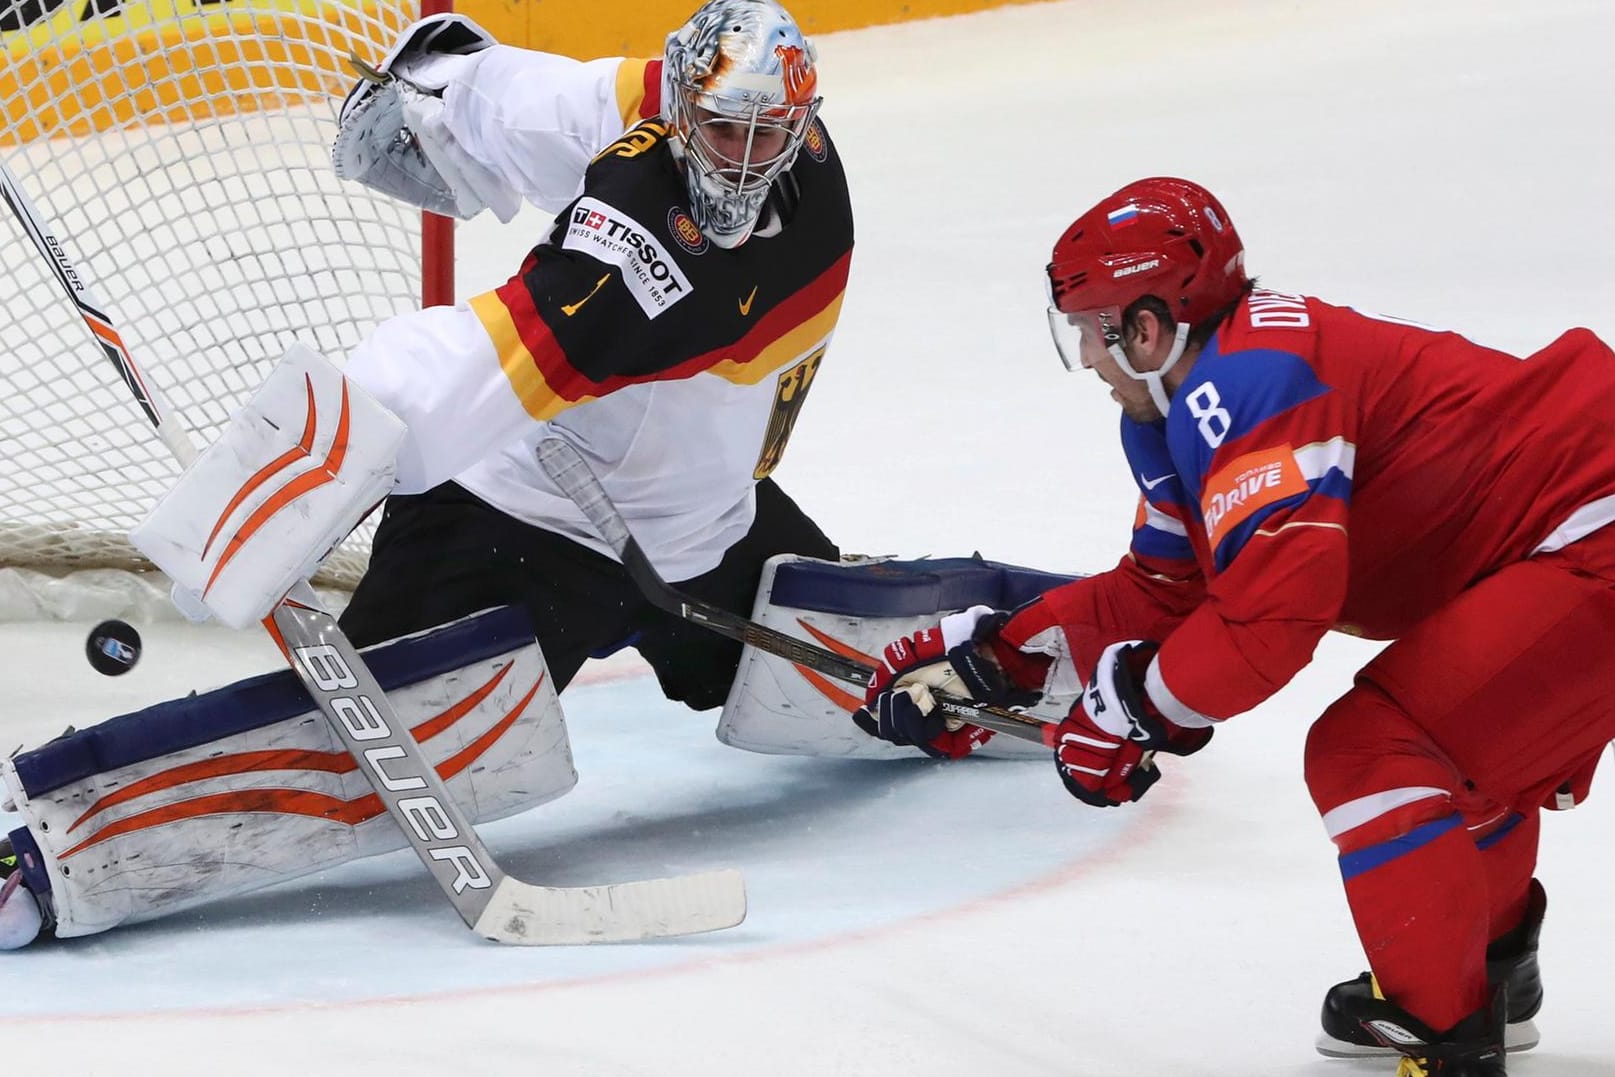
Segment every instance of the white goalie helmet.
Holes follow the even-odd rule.
[[[772,184],[794,161],[818,109],[816,51],[791,16],[774,0],[709,0],[678,30],[668,36],[664,55],[663,88],[664,113],[672,128],[671,148],[683,164],[694,221],[714,244],[728,249],[741,245],[756,228]]]

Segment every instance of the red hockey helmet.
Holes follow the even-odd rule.
[[[1065,314],[1121,310],[1143,296],[1154,295],[1166,302],[1175,321],[1193,326],[1239,297],[1248,284],[1241,241],[1220,202],[1201,186],[1182,179],[1158,177],[1135,181],[1106,198],[1076,220],[1057,240],[1047,269],[1052,307]]]

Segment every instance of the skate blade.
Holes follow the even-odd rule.
[[[1400,1053],[1393,1049],[1376,1045],[1370,1046],[1344,1041],[1320,1032],[1315,1041],[1316,1051],[1325,1057],[1347,1059],[1372,1058],[1400,1058]],[[1540,1043],[1540,1032],[1532,1019],[1508,1024],[1505,1030],[1505,1049],[1511,1053],[1520,1052],[1532,1049]]]

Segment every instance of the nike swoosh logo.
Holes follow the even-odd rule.
[[[609,273],[599,279],[592,290],[584,297],[574,304],[564,305],[560,308],[565,316],[571,317],[600,290],[610,278]]]
[[[1176,473],[1167,473],[1153,479],[1149,479],[1140,472],[1138,476],[1141,485],[1146,491],[1152,490],[1157,486],[1169,479],[1176,477]]]
[[[738,301],[739,311],[742,316],[749,316],[750,310],[759,288],[755,285],[751,292],[746,299],[742,301]]]

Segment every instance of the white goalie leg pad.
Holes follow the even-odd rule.
[[[113,719],[0,762],[0,778],[43,862],[27,880],[54,911],[58,936],[80,936],[163,915],[405,846],[402,832],[293,674],[281,671]],[[559,702],[526,616],[504,607],[363,652],[365,659],[458,803],[478,822],[504,817],[556,798],[576,785],[576,773]]]
[[[131,535],[131,542],[201,606],[226,625],[240,629],[263,619],[293,586],[312,576],[319,563],[392,489],[397,454],[406,434],[405,425],[316,352],[294,343],[249,402],[236,412],[216,442],[200,455]]]
[[[874,667],[886,644],[976,605],[1007,610],[1073,578],[969,557],[913,561],[871,560],[837,563],[782,554],[767,561],[751,618],[767,627],[808,641]],[[720,718],[716,736],[725,744],[760,753],[865,758],[914,758],[914,748],[896,746],[867,735],[852,722],[850,713],[863,703],[863,689],[747,645]],[[1045,757],[1048,750],[1041,745],[998,735],[977,754],[1018,758]],[[1077,697],[1047,698],[1030,712],[1053,721],[1063,717]]]

